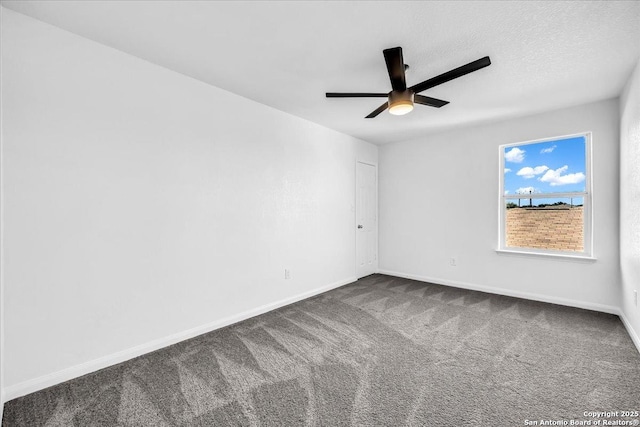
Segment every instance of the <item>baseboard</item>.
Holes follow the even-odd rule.
[[[631,324],[626,317],[623,311],[621,310],[620,309],[618,314],[630,337],[635,346],[639,353],[640,353],[640,338],[637,333],[633,328]]]
[[[600,304],[562,298],[533,293],[509,290],[502,288],[492,287],[457,281],[415,275],[385,270],[379,270],[379,274],[384,274],[392,276],[405,278],[425,282],[466,289],[507,296],[533,300],[561,305],[597,311],[612,314],[619,315],[620,311],[618,307]]]
[[[356,281],[357,277],[351,277],[346,279],[288,298],[253,309],[225,318],[137,346],[52,373],[11,386],[4,389],[4,402],[56,385],[61,383],[137,357],[203,334],[247,319],[308,298]]]

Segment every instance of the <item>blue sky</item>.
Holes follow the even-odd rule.
[[[511,195],[520,193],[529,194],[529,189],[536,193],[547,193],[585,191],[585,136],[569,138],[554,140],[512,147],[505,147],[504,152],[504,188],[505,194]]]

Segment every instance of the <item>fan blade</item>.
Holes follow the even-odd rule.
[[[388,94],[382,93],[326,93],[326,97],[329,98],[345,98],[356,97],[377,98],[388,97]]]
[[[364,118],[373,118],[380,114],[381,112],[385,111],[388,107],[388,103],[384,103],[379,107],[367,116]]]
[[[491,64],[490,58],[487,56],[485,57],[467,64],[417,84],[409,88],[415,93],[418,93],[462,76],[488,66]]]
[[[449,103],[450,102],[438,99],[417,94],[415,95],[414,96],[414,102],[423,105],[439,108]]]
[[[406,90],[405,69],[401,47],[392,48],[383,50],[384,55],[387,68],[393,90],[402,92]]]

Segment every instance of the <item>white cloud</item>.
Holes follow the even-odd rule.
[[[505,174],[512,171],[511,170],[510,168],[509,168],[505,168],[504,171]]]
[[[579,183],[585,180],[585,175],[581,172],[564,175],[561,175],[568,170],[568,166],[566,165],[562,167],[555,170],[549,170],[538,180],[549,183],[552,186],[556,186]]]
[[[504,193],[506,196],[509,192],[509,190],[505,190]]]
[[[524,194],[539,193],[539,190],[531,186],[529,187],[522,187],[517,189],[515,193],[518,194]]]
[[[526,150],[522,150],[517,147],[512,148],[512,149],[505,153],[504,157],[507,162],[520,163],[524,160],[525,156],[524,154]]]
[[[553,145],[552,147],[549,147],[541,150],[540,153],[543,154],[549,153],[553,152],[556,147],[557,149],[557,145]]]
[[[521,176],[526,179],[532,178],[537,175],[539,175],[550,169],[545,165],[540,165],[542,166],[537,166],[534,168],[528,167],[524,167],[520,169],[517,173],[518,176]]]

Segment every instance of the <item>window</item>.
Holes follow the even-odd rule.
[[[553,255],[565,255],[590,258],[592,254],[591,231],[591,188],[590,159],[591,133],[580,134],[500,146],[500,223],[499,250],[517,252]]]

